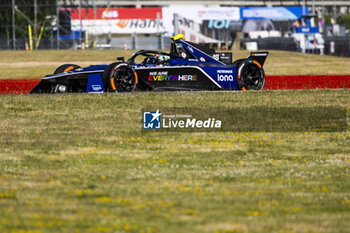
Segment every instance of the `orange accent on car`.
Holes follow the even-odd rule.
[[[238,79],[240,79],[240,75],[238,75]]]
[[[72,66],[70,66],[66,68],[63,72],[67,72],[74,69],[74,67]]]
[[[244,91],[248,90],[244,87],[242,87],[242,90]]]
[[[258,62],[254,60],[253,63],[255,63],[260,69],[261,67],[261,66]]]
[[[138,77],[136,72],[134,72],[136,84],[138,84]]]
[[[114,78],[111,78],[110,80],[111,86],[113,90],[117,90],[116,89],[114,82]]]

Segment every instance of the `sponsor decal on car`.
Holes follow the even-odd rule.
[[[215,54],[212,56],[215,60],[219,61],[220,57],[219,54]]]
[[[168,71],[162,71],[156,72],[158,71],[153,71],[155,72],[150,72],[148,77],[148,81],[196,81],[197,79],[197,75],[186,74],[182,75],[168,74]]]
[[[232,81],[234,80],[233,71],[231,70],[218,70],[217,73],[217,80],[220,81]]]
[[[102,89],[101,85],[92,85],[92,89],[95,91],[101,91]]]

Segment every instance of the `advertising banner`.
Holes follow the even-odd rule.
[[[178,28],[177,32],[181,33],[185,35],[185,39],[194,42],[214,42],[218,41],[207,36],[229,34],[232,32],[271,31],[277,30],[282,31],[288,31],[293,26],[291,22],[300,19],[303,13],[302,7],[245,7],[241,8],[237,7],[206,7],[195,5],[185,6],[179,6],[173,5],[168,7],[158,8],[97,8],[95,12],[92,8],[82,8],[79,13],[79,9],[68,8],[61,10],[69,11],[71,15],[71,25],[73,31],[83,30],[90,34],[97,35],[110,33],[113,34],[130,34],[134,33],[145,34],[149,34],[162,33],[167,36],[172,36],[176,33],[174,28]],[[175,26],[175,15],[177,15],[177,21]],[[307,6],[304,12],[308,12]],[[305,28],[301,32],[305,32]]]
[[[165,31],[166,35],[172,36],[175,33],[174,16],[176,13],[178,16],[178,22],[179,32],[185,35],[185,39],[194,42],[214,42],[218,41],[205,36],[201,33],[201,29],[204,22],[206,22],[206,26],[210,20],[214,26],[219,27],[223,26],[224,27],[232,21],[236,21],[240,20],[240,11],[238,7],[206,7],[193,5],[184,7],[182,6],[175,6],[163,7],[163,11],[162,15],[163,19],[163,24]]]
[[[303,8],[301,7],[242,7],[244,8],[240,8],[240,11],[241,19],[246,20],[260,20],[264,19],[277,20],[295,20],[300,19],[303,13]],[[308,7],[306,7],[304,12],[308,13]]]
[[[157,15],[158,13],[161,19],[162,17],[162,8],[108,8],[110,9],[104,8],[97,8],[96,11],[96,15],[94,15],[94,10],[91,8],[82,8],[81,11],[81,15],[82,19],[94,19],[98,20],[107,19],[157,19]],[[70,8],[64,10],[69,10],[71,13],[71,18],[74,20],[78,20],[80,19],[79,14],[79,9],[75,8],[74,9]]]
[[[63,9],[71,12],[71,20],[72,30],[80,30],[80,26],[82,23],[82,30],[86,31],[90,34],[105,34],[109,33],[116,34],[145,33],[158,33],[164,31],[162,24],[162,8],[111,8],[107,9],[103,8],[96,8],[96,15],[92,8],[82,8],[80,15],[79,13],[79,9],[72,9]]]
[[[302,27],[296,27],[296,33],[301,33],[308,34],[319,33],[319,27],[309,27],[306,26]]]

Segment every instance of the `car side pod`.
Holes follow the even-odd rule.
[[[252,52],[248,57],[248,58],[239,62],[237,66],[237,85],[238,89],[245,91],[248,90],[262,90],[264,86],[265,82],[265,73],[263,69],[263,66],[267,57],[269,53],[267,52]]]

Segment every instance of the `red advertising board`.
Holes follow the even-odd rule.
[[[350,89],[350,75],[314,75],[310,76],[306,75],[292,76],[281,76],[266,76],[266,81],[265,85],[264,90],[276,90],[299,89],[325,89],[327,88],[332,89],[341,88]],[[0,94],[27,94],[40,80],[38,79],[0,79]]]
[[[104,8],[97,8],[95,16],[93,8],[81,8],[81,19],[86,20],[84,19],[89,19],[93,20],[94,19],[99,20],[104,19],[108,20],[109,19],[157,19],[157,14],[159,14],[159,18],[162,19],[162,8],[108,8],[110,9]],[[66,8],[61,10],[67,10],[71,12],[71,19],[76,20],[80,19],[79,14],[79,9]]]

